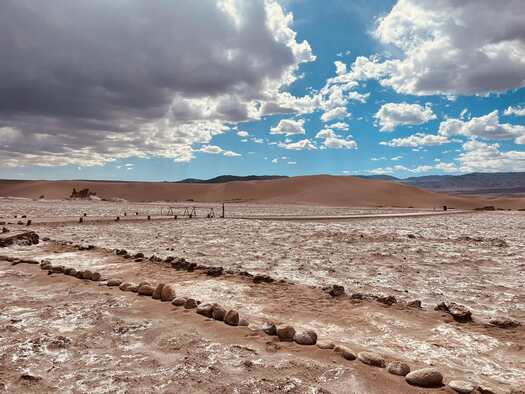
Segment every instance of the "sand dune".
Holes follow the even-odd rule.
[[[219,184],[190,184],[158,182],[69,181],[0,181],[0,196],[37,198],[42,195],[51,199],[59,199],[68,197],[73,189],[88,188],[102,198],[112,198],[117,197],[136,202],[143,201],[181,201],[192,200],[202,202],[235,201],[266,203],[295,203],[334,206],[379,206],[429,208],[445,205],[457,208],[474,208],[489,205],[494,205],[501,208],[525,208],[525,198],[499,198],[495,199],[452,196],[444,193],[437,193],[389,181],[369,180],[346,176],[315,175],[273,180],[234,182]]]

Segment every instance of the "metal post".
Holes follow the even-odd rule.
[[[222,213],[221,218],[225,218],[225,205],[226,204],[222,203]]]

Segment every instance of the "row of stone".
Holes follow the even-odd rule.
[[[294,342],[300,345],[309,346],[317,345],[321,349],[329,349],[341,355],[344,359],[352,361],[356,359],[367,365],[380,368],[385,368],[389,373],[400,376],[404,376],[407,383],[420,387],[431,388],[443,386],[443,376],[440,371],[434,368],[425,368],[412,371],[407,364],[397,361],[386,363],[384,358],[378,354],[366,351],[355,354],[352,350],[344,346],[337,346],[330,342],[318,342],[318,337],[316,332],[312,330],[298,332],[290,325],[277,327],[273,322],[266,322],[261,328],[263,332],[269,335],[278,337],[279,341],[288,342]],[[248,326],[249,322],[245,319],[241,319],[238,312],[232,309],[228,310],[215,303],[209,303],[203,304],[199,301],[192,298],[177,297],[175,287],[170,284],[162,284],[153,285],[148,282],[142,282],[138,284],[123,281],[119,279],[108,279],[105,284],[110,287],[119,287],[120,290],[133,292],[143,296],[149,296],[164,302],[169,302],[173,305],[187,309],[195,309],[198,314],[218,321],[222,321],[231,326]],[[54,266],[47,260],[43,260],[40,264],[41,270],[46,270],[50,273],[60,273],[82,279],[94,281],[99,281],[103,278],[100,273],[87,270],[77,270],[73,268],[61,266]],[[495,393],[491,389],[479,386],[469,382],[457,380],[453,380],[448,383],[448,387],[459,393],[472,393],[476,391],[485,394]],[[18,262],[27,262],[22,259]]]

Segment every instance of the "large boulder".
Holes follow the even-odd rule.
[[[118,279],[109,279],[107,282],[107,286],[112,287],[116,287],[121,285],[122,284],[122,280]]]
[[[100,281],[102,278],[101,274],[98,272],[93,272],[91,278],[92,281]]]
[[[206,317],[211,318],[212,316],[214,306],[211,304],[202,304],[197,306],[196,313]]]
[[[389,363],[387,367],[387,371],[392,374],[394,375],[401,376],[406,376],[409,372],[410,374],[410,367],[405,363],[397,361],[392,361],[394,362]]]
[[[195,299],[191,298],[187,298],[185,303],[184,306],[185,309],[193,309],[197,307],[198,306],[198,302]]]
[[[20,231],[16,230],[18,231],[13,231],[5,233],[5,232],[0,233],[0,247],[6,247],[12,245],[30,246],[39,243],[39,236],[33,231]]]
[[[155,290],[153,286],[147,283],[141,283],[138,288],[137,294],[138,293],[139,295],[148,296],[152,296]]]
[[[291,326],[282,326],[284,327],[279,327],[277,330],[277,335],[280,341],[287,342],[292,342],[294,341],[294,337],[296,333],[295,329]]]
[[[315,345],[317,341],[317,334],[312,330],[308,330],[299,333],[295,333],[294,338],[293,338],[296,343],[302,345]]]
[[[119,289],[123,291],[131,291],[131,289],[137,286],[136,284],[129,282],[124,282],[119,285]]]
[[[408,383],[415,386],[427,388],[432,388],[441,387],[443,384],[443,377],[440,371],[434,368],[424,368],[408,373],[405,378]]]
[[[473,393],[476,389],[477,387],[473,383],[464,381],[457,380],[453,380],[448,383],[449,388],[450,388],[456,392],[462,394],[469,394]]]
[[[335,348],[335,344],[333,342],[325,341],[321,342],[317,342],[317,347],[320,349],[327,350],[331,350]]]
[[[173,299],[172,304],[172,305],[177,306],[184,306],[187,300],[187,298],[183,297],[177,297]]]
[[[165,285],[166,284],[161,283],[159,284],[158,284],[153,293],[152,296],[153,299],[161,299],[162,290]]]
[[[372,366],[383,368],[386,366],[385,361],[383,357],[375,353],[371,352],[360,352],[357,356],[358,359],[365,364]]]
[[[277,335],[277,329],[274,323],[270,322],[265,322],[262,327],[263,332],[264,332],[268,335],[275,336],[273,335]]]
[[[232,326],[238,326],[239,322],[239,315],[237,311],[233,310],[229,310],[226,314],[224,318],[224,322],[229,325]]]
[[[345,290],[344,286],[338,285],[333,285],[328,288],[327,289],[328,294],[333,297],[338,297],[344,295],[345,295]]]
[[[472,320],[472,316],[471,311],[464,306],[453,302],[447,304],[443,302],[439,304],[433,309],[445,312],[449,314],[453,317],[455,321],[462,323],[471,322]]]
[[[212,312],[212,317],[214,320],[223,321],[227,312],[224,308],[219,305],[214,305]]]
[[[344,359],[349,360],[351,361],[356,359],[356,356],[353,351],[352,351],[348,348],[344,346],[336,346],[333,351],[341,355]]]
[[[496,317],[498,318],[494,318],[489,321],[490,324],[503,329],[515,328],[521,325],[521,323],[520,322],[509,318],[501,317]]]
[[[175,287],[172,285],[168,284],[164,286],[163,287],[161,291],[161,301],[166,302],[171,302],[176,296]]]

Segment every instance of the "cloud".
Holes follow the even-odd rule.
[[[466,142],[463,146],[463,151],[458,158],[462,172],[491,172],[514,171],[525,171],[525,152],[521,151],[501,151],[499,143],[490,144],[474,140]]]
[[[244,138],[249,137],[249,133],[246,131],[238,131],[236,134],[240,137]]]
[[[317,149],[315,145],[308,139],[304,139],[294,143],[286,143],[282,142],[278,144],[279,147],[284,149],[293,150],[313,150]]]
[[[384,141],[380,142],[380,145],[388,146],[393,147],[417,147],[422,146],[439,145],[444,144],[450,142],[446,136],[440,135],[434,135],[422,133],[417,133],[404,138],[396,138],[390,141]]]
[[[209,154],[222,154],[227,157],[238,157],[243,156],[240,154],[232,151],[226,150],[226,151],[220,147],[215,145],[204,145],[197,151]]]
[[[516,107],[510,106],[504,111],[504,115],[507,116],[525,116],[525,107],[523,106],[518,106]]]
[[[276,127],[271,128],[270,134],[277,134],[292,135],[305,134],[304,123],[305,123],[304,119],[300,119],[296,120],[292,119],[281,119]]]
[[[385,46],[394,47],[400,54],[399,58],[381,61],[377,58],[357,58],[352,67],[352,75],[354,79],[378,79],[382,85],[392,87],[397,93],[421,95],[431,95],[435,94],[454,95],[484,94],[491,92],[501,92],[525,86],[525,3],[521,0],[506,0],[504,6],[499,1],[485,0],[438,0],[399,0],[387,15],[379,19],[374,35]]]
[[[337,135],[333,130],[329,129],[323,129],[316,134],[315,138],[318,139],[334,138],[338,136]]]
[[[299,42],[293,29],[293,17],[274,0],[237,1],[221,0],[180,1],[176,3],[129,0],[114,2],[79,0],[73,4],[67,0],[56,0],[44,7],[30,0],[7,0],[2,2],[0,17],[0,128],[14,130],[8,142],[0,143],[0,165],[100,165],[116,159],[134,156],[172,158],[178,162],[192,160],[192,145],[210,143],[214,136],[226,132],[231,124],[260,118],[273,113],[301,113],[313,110],[318,105],[315,98],[294,96],[284,90],[296,80],[299,66],[315,59],[308,42]]]
[[[380,131],[390,132],[400,125],[418,125],[436,119],[436,115],[434,114],[430,105],[422,106],[418,104],[398,103],[388,103],[382,105],[378,112],[374,116],[380,126],[381,126]]]
[[[490,140],[498,140],[515,139],[515,143],[525,143],[525,126],[515,125],[508,123],[500,123],[499,118],[498,111],[495,110],[484,116],[478,117],[474,117],[467,121],[456,119],[448,119],[442,122],[439,127],[439,134],[447,137],[457,135],[472,137],[479,137]]]
[[[338,122],[327,126],[328,128],[333,129],[340,129],[338,130],[348,131],[349,127],[349,126],[347,123],[343,122]]]
[[[321,115],[321,120],[326,123],[337,119],[343,118],[348,116],[348,113],[346,107],[337,107],[323,113],[322,117]]]
[[[354,140],[350,139],[344,139],[337,137],[329,137],[324,140],[322,144],[327,148],[334,149],[357,149],[357,144]]]

